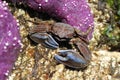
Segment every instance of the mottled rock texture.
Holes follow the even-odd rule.
[[[7,3],[3,1],[3,2],[0,0],[0,80],[6,80],[7,76],[13,67],[14,63],[17,58],[18,54],[20,50],[20,46],[21,42],[20,39],[19,28],[18,28],[16,20],[15,20],[10,12],[7,7]]]

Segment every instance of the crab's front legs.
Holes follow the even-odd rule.
[[[73,45],[75,45],[78,50],[77,51],[71,50],[60,50],[59,49],[58,54],[55,55],[55,59],[59,62],[67,66],[74,68],[83,68],[87,66],[91,58],[91,54],[86,44],[83,42],[77,39],[73,39],[72,38],[71,43],[73,43]],[[34,33],[30,35],[30,38],[34,41],[38,43],[40,43],[46,47],[50,48],[55,49],[59,47],[59,44],[51,37],[52,36],[46,33]]]
[[[71,41],[72,45],[76,46],[77,50],[78,49],[77,51],[71,50],[60,50],[59,49],[58,54],[55,55],[55,59],[59,62],[67,66],[74,68],[83,68],[87,66],[91,58],[91,53],[88,48],[86,44],[87,43],[85,43],[78,39],[71,39]],[[30,35],[30,38],[34,41],[38,43],[40,43],[44,45],[46,47],[50,48],[55,49],[59,47],[58,43],[48,34],[46,33],[34,33]]]
[[[78,69],[80,68],[84,68],[89,64],[91,57],[91,53],[86,44],[86,43],[83,42],[79,39],[72,39],[71,41],[74,46],[75,46],[77,50],[76,51],[74,50],[60,50],[58,54],[55,55],[55,59],[59,62],[64,64],[70,67]]]

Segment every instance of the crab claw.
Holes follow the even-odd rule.
[[[59,47],[59,45],[52,37],[52,36],[46,33],[34,33],[30,35],[30,37],[34,42],[39,43],[40,43],[44,46],[51,49],[55,49]]]
[[[88,61],[81,55],[75,51],[73,50],[61,50],[58,52],[59,53],[55,55],[55,59],[59,62],[65,65],[76,69],[83,68],[87,66],[89,61]]]

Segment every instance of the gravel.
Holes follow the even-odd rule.
[[[111,52],[113,51],[108,51],[109,47],[107,45],[103,45],[103,47],[99,48],[97,46],[99,38],[100,40],[101,31],[105,28],[103,27],[107,24],[106,22],[109,18],[109,14],[107,13],[108,11],[106,10],[104,15],[103,16],[102,11],[98,11],[98,7],[97,4],[98,0],[90,0],[88,1],[91,8],[92,12],[94,16],[94,23],[95,27],[93,35],[94,35],[90,43],[89,47],[92,52],[92,59],[89,65],[86,69],[82,70],[76,70],[65,67],[63,64],[56,63],[58,62],[54,60],[54,55],[55,55],[57,50],[51,50],[44,47],[39,44],[38,46],[31,44],[31,43],[28,37],[29,31],[31,28],[35,26],[36,25],[32,22],[27,21],[27,20],[34,21],[41,23],[51,24],[55,22],[55,21],[51,19],[49,20],[45,20],[39,19],[36,17],[31,17],[30,15],[25,9],[19,8],[16,7],[16,11],[14,12],[13,13],[19,21],[20,25],[20,30],[23,46],[22,44],[23,49],[22,54],[21,52],[17,60],[11,74],[9,76],[8,80],[120,80],[120,52],[115,52],[117,51]],[[15,7],[11,7],[12,12],[13,10],[13,8]]]

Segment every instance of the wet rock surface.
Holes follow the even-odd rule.
[[[98,11],[97,8],[97,0],[90,0],[88,1],[93,14],[94,14],[94,18],[95,20],[94,25],[95,23],[95,27],[92,40],[90,42],[89,48],[91,49],[92,53],[92,59],[89,65],[86,69],[76,70],[66,67],[62,64],[57,63],[54,59],[54,55],[56,54],[56,50],[51,50],[44,47],[39,44],[40,45],[34,45],[34,44],[30,42],[29,38],[26,36],[29,34],[29,30],[33,27],[34,27],[34,23],[31,22],[30,21],[39,22],[41,24],[46,24],[46,23],[51,25],[52,24],[56,22],[53,20],[46,20],[40,19],[33,17],[31,17],[29,13],[25,10],[21,8],[16,7],[16,11],[14,13],[13,10],[15,8],[10,6],[10,7],[13,13],[19,21],[20,25],[20,33],[22,38],[23,46],[23,52],[19,55],[18,59],[15,63],[15,65],[10,76],[9,76],[8,80],[19,80],[23,79],[28,80],[118,80],[120,79],[119,75],[120,77],[120,52],[115,52],[117,51],[111,52],[113,51],[109,51],[108,52],[109,48],[106,44],[102,47],[101,48],[97,47],[98,41],[101,34],[101,30],[104,29],[104,25],[106,25],[106,19],[109,19],[109,14],[102,15],[101,11]],[[26,20],[31,20],[29,21]],[[37,48],[39,49],[36,49]]]

